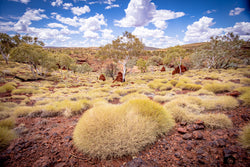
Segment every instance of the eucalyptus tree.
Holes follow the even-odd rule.
[[[113,40],[111,44],[108,44],[103,47],[101,47],[97,54],[97,56],[101,57],[103,59],[111,58],[112,60],[121,64],[122,64],[123,68],[123,82],[125,81],[125,77],[126,75],[128,62],[134,57],[138,57],[140,55],[144,48],[144,45],[140,39],[130,33],[126,31],[127,32],[124,32],[122,36],[117,37],[117,39]]]

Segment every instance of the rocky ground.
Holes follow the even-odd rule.
[[[228,115],[232,119],[234,126],[232,129],[221,129],[213,130],[205,127],[202,121],[198,121],[193,124],[188,124],[184,122],[177,123],[174,129],[168,134],[158,139],[156,143],[145,148],[145,150],[132,157],[125,157],[118,159],[103,160],[93,159],[77,151],[74,147],[72,141],[72,133],[77,122],[80,116],[76,116],[69,118],[62,117],[44,118],[32,118],[26,117],[17,119],[17,125],[16,130],[20,137],[15,139],[8,148],[0,153],[0,166],[17,167],[31,166],[35,167],[56,166],[54,167],[83,166],[121,166],[125,167],[144,166],[229,166],[245,167],[250,166],[250,150],[242,149],[237,140],[240,130],[250,119],[250,108],[240,107],[230,111],[212,111],[215,112],[221,112]]]

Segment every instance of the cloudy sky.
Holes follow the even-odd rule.
[[[248,0],[0,0],[0,32],[4,32],[13,35],[17,33],[22,34],[27,34],[32,36],[36,36],[48,46],[80,47],[101,46],[110,42],[125,31],[131,32],[142,40],[146,46],[161,48],[166,48],[172,46],[190,43],[209,41],[210,36],[221,35],[229,32],[233,32],[246,40],[250,39],[250,15]]]

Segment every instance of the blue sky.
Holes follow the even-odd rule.
[[[0,0],[0,31],[12,35],[18,33],[36,36],[48,46],[81,47],[102,46],[110,42],[125,31],[129,31],[141,39],[146,46],[161,48],[166,48],[172,46],[198,42],[203,42],[208,41],[211,36],[219,35],[223,35],[229,32],[233,32],[245,40],[250,40],[250,14],[248,0],[70,0]]]

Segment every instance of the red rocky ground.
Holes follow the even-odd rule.
[[[80,166],[122,166],[126,167],[143,166],[214,166],[230,166],[245,167],[250,166],[250,161],[249,150],[241,148],[237,140],[241,128],[249,122],[250,118],[250,108],[242,107],[229,111],[214,111],[225,113],[232,119],[234,126],[232,129],[220,129],[214,130],[204,127],[203,122],[199,121],[193,124],[186,124],[185,122],[177,123],[174,129],[168,134],[159,139],[155,144],[146,147],[145,150],[132,157],[124,157],[120,159],[106,160],[99,160],[90,158],[77,151],[72,144],[72,132],[80,116],[75,116],[71,118],[60,117],[46,118],[18,118],[16,131],[19,133],[19,138],[15,139],[7,149],[0,153],[0,166],[17,167],[31,166],[36,167],[48,167],[53,166],[57,167]]]

